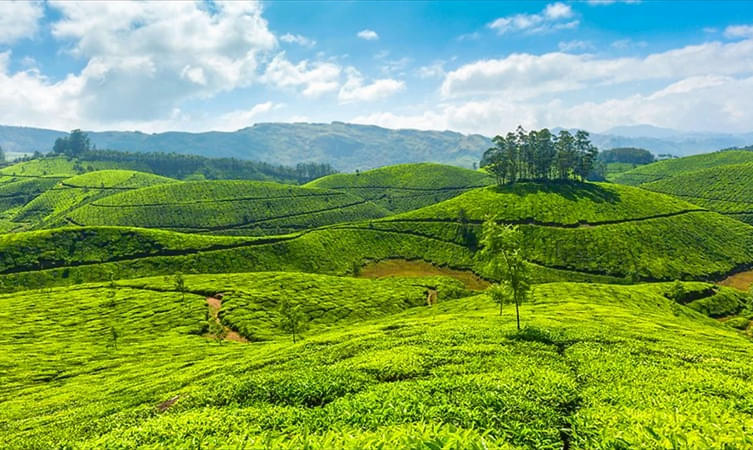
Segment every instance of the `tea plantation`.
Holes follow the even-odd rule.
[[[402,212],[426,206],[455,196],[470,189],[491,184],[493,179],[482,172],[444,165],[429,163],[420,163],[390,166],[354,174],[334,174],[307,183],[307,187],[327,188],[351,193],[369,200],[393,212]]]
[[[521,182],[497,187],[485,172],[432,164],[398,165],[360,173],[329,175],[302,186],[250,180],[179,180],[117,166],[117,157],[90,169],[67,157],[37,158],[0,169],[0,449],[82,448],[259,448],[388,449],[753,448],[753,298],[745,291],[712,284],[753,266],[753,226],[737,219],[747,196],[747,163],[697,171],[699,167],[747,157],[740,152],[723,152],[705,162],[666,161],[673,176],[640,187],[575,181]],[[481,256],[482,224],[487,219],[519,227],[521,264],[530,274],[531,291],[520,308],[521,328],[516,328],[515,306],[494,303],[498,275]]]

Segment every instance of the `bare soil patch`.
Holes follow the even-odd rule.
[[[222,324],[219,317],[219,312],[222,306],[222,301],[219,295],[215,297],[207,297],[206,301],[209,307],[210,317],[223,327],[225,334],[225,340],[237,342],[248,343],[247,339],[235,331]]]
[[[362,268],[359,277],[366,278],[376,279],[394,276],[405,277],[448,276],[456,279],[462,282],[468,289],[475,290],[484,290],[491,284],[470,271],[453,269],[437,266],[424,261],[414,261],[402,259],[390,259],[369,263]]]
[[[748,271],[740,272],[732,275],[719,282],[718,284],[724,286],[736,288],[745,291],[747,291],[753,282],[753,269]]]

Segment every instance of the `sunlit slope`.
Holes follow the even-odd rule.
[[[447,239],[453,237],[472,245],[478,240],[481,222],[487,217],[494,217],[501,223],[519,224],[525,235],[525,256],[531,262],[543,266],[581,272],[637,279],[695,279],[719,276],[753,260],[753,227],[669,196],[627,186],[577,183],[549,184],[522,183],[511,186],[477,189],[438,204],[378,221],[376,228],[415,233]]]
[[[698,170],[727,165],[753,162],[753,152],[740,150],[728,150],[660,161],[638,167],[615,176],[612,181],[620,184],[635,185],[652,182],[680,175]]]
[[[16,211],[41,194],[52,188],[58,183],[58,179],[54,178],[0,176],[0,217],[10,218]]]
[[[669,194],[683,199],[703,207],[749,223],[753,223],[753,163],[728,165],[686,173],[654,182],[641,185],[643,189]]]
[[[22,207],[13,217],[13,221],[30,223],[37,228],[66,225],[64,214],[74,209],[102,198],[122,192],[155,185],[175,182],[175,180],[147,173],[125,170],[101,170],[64,179],[51,188]]]
[[[420,287],[401,281],[340,280],[329,277],[277,274],[186,277],[186,299],[159,280],[123,281],[110,288],[107,284],[1,296],[0,323],[0,446],[7,448],[43,448],[184,447],[188,441],[195,447],[300,448],[619,448],[709,447],[750,448],[753,343],[741,333],[666,298],[671,285],[612,286],[559,283],[535,286],[534,303],[522,305],[523,332],[515,333],[515,319],[509,306],[501,317],[487,295],[443,301],[434,307],[419,306]],[[248,309],[269,315],[236,316],[266,296],[267,283],[282,283],[285,295],[302,303],[311,328],[296,345],[277,326],[276,297]],[[218,314],[225,325],[242,322],[267,333],[268,342],[219,344],[206,334],[210,319],[205,298],[218,290],[233,292]],[[414,284],[432,284],[431,280],[412,280]],[[340,289],[336,298],[326,292]]]
[[[64,215],[68,222],[81,226],[101,225],[128,226],[167,229],[185,232],[258,235],[277,234],[340,222],[381,217],[387,214],[385,210],[364,199],[342,192],[285,185],[270,182],[213,180],[160,185],[116,194],[95,201]]]
[[[305,186],[345,191],[372,201],[393,212],[401,212],[419,208],[453,197],[472,188],[488,185],[492,182],[492,178],[481,172],[452,166],[430,163],[418,163],[389,166],[353,174],[334,174],[310,182]]]

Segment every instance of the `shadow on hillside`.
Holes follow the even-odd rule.
[[[524,196],[534,194],[553,194],[558,195],[568,200],[574,201],[580,199],[587,199],[596,203],[617,203],[620,199],[619,193],[612,190],[606,189],[600,185],[592,183],[584,183],[572,181],[552,181],[548,182],[521,182],[509,185],[496,186],[492,188],[495,192],[513,194],[523,197]]]

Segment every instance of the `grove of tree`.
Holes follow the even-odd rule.
[[[599,150],[590,142],[588,133],[579,129],[574,135],[566,130],[560,131],[558,135],[553,135],[548,129],[532,130],[528,132],[519,126],[515,132],[508,133],[504,136],[498,135],[493,138],[494,146],[484,153],[480,166],[496,177],[497,184],[514,183],[520,181],[566,180],[570,179],[585,181],[594,168]]]

